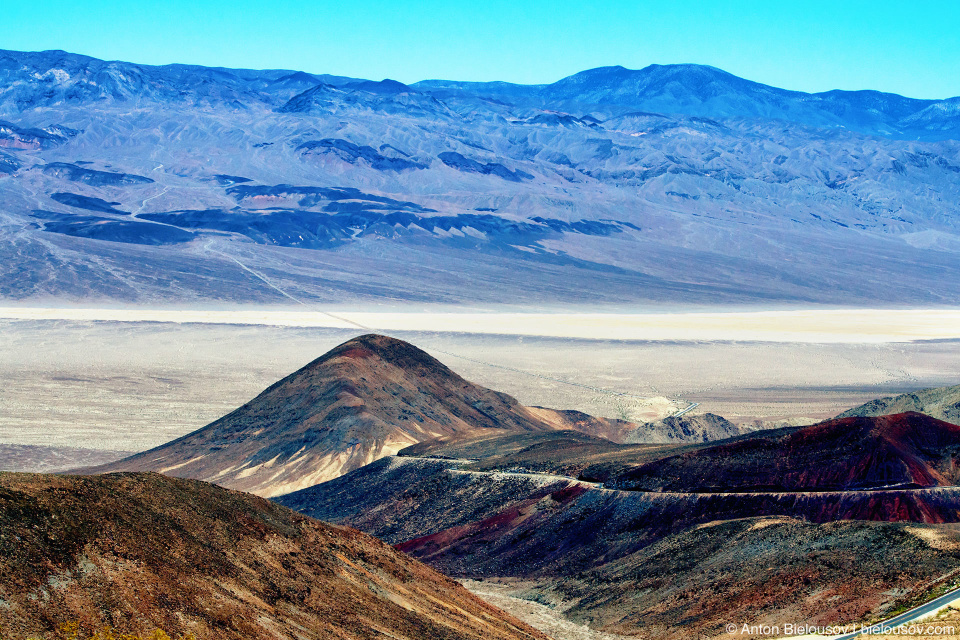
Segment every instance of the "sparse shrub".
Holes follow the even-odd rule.
[[[61,624],[58,628],[57,633],[62,640],[78,640],[79,634],[79,622],[75,621],[69,621]]]
[[[79,623],[75,621],[60,624],[57,630],[57,637],[61,640],[173,640],[165,630],[156,628],[146,636],[142,636],[138,633],[127,633],[119,632],[108,625],[95,631],[87,639],[82,635]],[[176,640],[197,640],[196,636],[192,633],[178,635]],[[4,635],[0,631],[0,640],[12,640]],[[27,638],[23,640],[42,640],[38,638]]]

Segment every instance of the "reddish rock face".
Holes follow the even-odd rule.
[[[846,491],[919,488],[954,485],[960,477],[957,463],[960,458],[960,427],[919,413],[911,412],[879,417],[855,417],[831,420],[807,427],[772,431],[655,461],[624,472],[610,481],[609,485],[631,490],[697,492]]]

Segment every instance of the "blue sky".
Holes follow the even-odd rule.
[[[71,1],[32,0],[6,3],[0,25],[0,48],[23,50],[62,49],[97,57],[149,64],[177,62],[229,67],[286,68],[377,79],[388,77],[407,82],[430,78],[548,83],[584,69],[608,65],[642,68],[650,63],[707,63],[751,80],[795,90],[876,89],[921,98],[943,98],[960,94],[960,2],[866,2],[835,0],[831,2],[695,2],[675,0],[591,3],[584,0],[445,2],[426,0],[420,2],[261,0]]]

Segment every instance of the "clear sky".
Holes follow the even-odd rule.
[[[729,1],[647,0],[592,2],[588,0],[477,0],[473,2],[353,0],[335,2],[294,0],[166,0],[162,2],[127,0],[6,0],[0,20],[0,48],[23,50],[61,49],[97,57],[149,64],[180,62],[213,66],[294,69],[375,79],[392,78],[408,83],[431,78],[547,83],[588,68],[618,64],[629,68],[688,62],[712,65],[745,78],[784,88],[807,91],[874,89],[920,98],[941,98],[960,95],[960,2],[953,0],[923,1]]]

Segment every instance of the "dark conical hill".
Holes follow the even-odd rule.
[[[87,472],[124,471],[155,471],[171,475],[200,479],[266,496],[278,495],[326,481],[418,442],[439,438],[466,437],[492,430],[520,432],[545,431],[567,426],[534,413],[510,396],[470,383],[428,354],[407,342],[371,333],[349,340],[278,382],[241,407],[201,429],[153,449]],[[600,432],[609,421],[594,419],[587,427]]]

